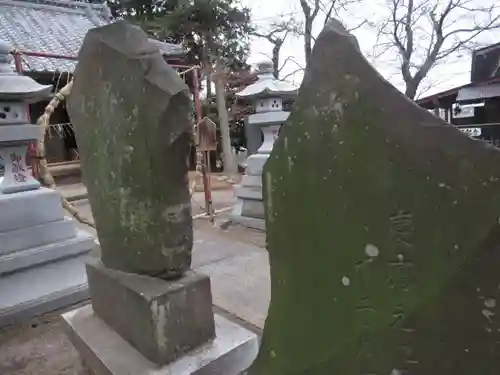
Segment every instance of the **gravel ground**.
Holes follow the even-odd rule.
[[[4,328],[0,328],[0,375],[91,375],[82,363],[78,354],[65,334],[63,324],[60,317],[61,313],[72,309],[78,306],[72,306],[63,311],[58,311],[44,315],[24,325]],[[226,220],[228,214],[221,214],[216,217],[215,223],[211,223],[208,219],[199,219],[194,222],[195,229],[209,232],[237,241],[265,247],[265,234],[261,232],[235,225],[231,225],[227,230],[221,230],[219,225]],[[235,200],[231,191],[214,191],[213,198],[215,210],[234,204]],[[203,194],[195,193],[193,204],[193,215],[202,213]],[[81,201],[78,207],[84,215],[91,217],[91,212],[88,203]],[[86,226],[78,225],[83,229],[89,230]],[[95,231],[91,230],[95,236]]]
[[[81,362],[79,355],[64,333],[63,323],[59,315],[66,311],[57,311],[38,318],[23,326],[16,326],[0,329],[0,374],[7,375],[90,375],[90,373]],[[72,306],[69,310],[78,306]]]

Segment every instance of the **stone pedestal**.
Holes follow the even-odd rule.
[[[86,363],[96,375],[110,374],[119,375],[131,374],[136,375],[156,374],[195,375],[236,375],[250,365],[258,352],[258,340],[255,334],[213,313],[210,279],[206,276],[190,271],[179,279],[167,281],[152,277],[128,273],[107,268],[99,261],[93,261],[87,264],[87,273],[93,303],[63,315],[72,340]]]
[[[64,216],[59,192],[50,189],[42,188],[35,190],[10,194],[0,194],[0,268],[0,326],[13,324],[46,312],[75,303],[88,298],[84,264],[87,254],[96,244],[90,234],[76,229],[73,220]]]
[[[264,208],[262,194],[262,169],[270,155],[258,153],[250,156],[247,160],[247,165],[246,172],[242,179],[240,184],[236,186],[234,191],[238,201],[231,215],[232,221],[251,228],[265,231]]]
[[[114,270],[105,267],[101,261],[86,264],[93,309],[97,315],[148,359],[161,365],[170,363],[186,352],[190,351],[214,338],[215,332],[212,310],[212,299],[209,278],[190,271],[179,279],[168,281],[157,278]]]
[[[278,137],[281,126],[280,124],[286,121],[289,114],[286,112],[272,112],[261,114],[254,114],[249,117],[249,123],[255,123],[266,122],[266,125],[262,126],[261,129],[265,139],[256,154],[249,156],[246,163],[246,170],[240,184],[235,187],[235,194],[238,199],[237,203],[230,217],[233,222],[255,229],[265,231],[265,216],[262,189],[262,172],[265,164],[273,148],[274,143]]]
[[[73,343],[78,350],[87,366],[91,368],[94,375],[237,375],[251,364],[258,351],[258,340],[256,335],[219,315],[214,315],[215,327],[215,338],[171,363],[161,366],[147,359],[97,316],[90,305],[65,313],[63,318]]]

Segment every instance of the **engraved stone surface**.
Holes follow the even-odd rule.
[[[332,20],[318,38],[294,109],[280,136],[264,169],[267,238],[271,269],[272,297],[258,359],[247,373],[254,375],[353,375],[368,374],[445,375],[496,374],[500,366],[500,273],[497,268],[500,263],[500,150],[481,141],[473,140],[418,106],[383,79],[362,56],[355,40],[338,21]]]
[[[92,30],[87,33],[80,53],[68,109],[74,125],[83,164],[83,178],[87,188],[102,250],[102,261],[107,267],[133,273],[168,278],[181,276],[190,267],[192,244],[192,221],[187,172],[187,157],[191,139],[190,104],[188,89],[177,73],[166,64],[157,48],[148,42],[147,36],[139,28],[122,21]]]

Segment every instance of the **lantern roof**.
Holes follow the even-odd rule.
[[[23,75],[19,75],[12,69],[11,64],[12,57],[10,53],[12,47],[7,43],[1,40],[0,41],[0,100],[32,102],[36,102],[51,95],[52,85],[41,85],[31,78]]]
[[[297,95],[298,89],[296,86],[288,82],[280,80],[275,78],[273,72],[273,64],[270,62],[263,62],[258,64],[257,74],[259,79],[254,83],[248,86],[236,95],[241,98],[250,99],[277,97],[281,98],[294,97]]]

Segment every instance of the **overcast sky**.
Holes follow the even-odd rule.
[[[433,70],[427,80],[422,85],[422,89],[425,90],[424,96],[469,82],[470,68],[470,53],[464,53],[453,57]],[[278,19],[280,14],[291,15],[301,20],[301,12],[299,0],[242,0],[243,4],[251,8],[254,22],[263,31],[269,28],[269,24]],[[349,28],[358,25],[364,18],[375,19],[383,17],[381,10],[377,6],[385,6],[385,0],[370,0],[370,7],[365,4],[343,20]],[[403,89],[402,81],[397,69],[397,60],[390,56],[386,56],[376,60],[370,59],[376,68],[398,88]],[[302,65],[304,60],[303,43],[298,37],[292,37],[287,39],[282,51],[281,57],[282,61],[288,56],[292,56]],[[272,45],[263,39],[253,38],[251,46],[252,52],[250,58],[252,64],[263,60],[271,54]],[[370,57],[375,41],[373,29],[362,28],[354,31],[366,56]],[[483,36],[480,41],[487,44],[500,41],[500,30]],[[297,67],[294,62],[289,62],[286,66],[283,73],[285,75],[295,71]],[[315,36],[320,32],[323,20],[319,18],[316,23]],[[298,74],[291,77],[292,81],[299,83],[302,75]],[[477,0],[483,3],[490,0]]]

